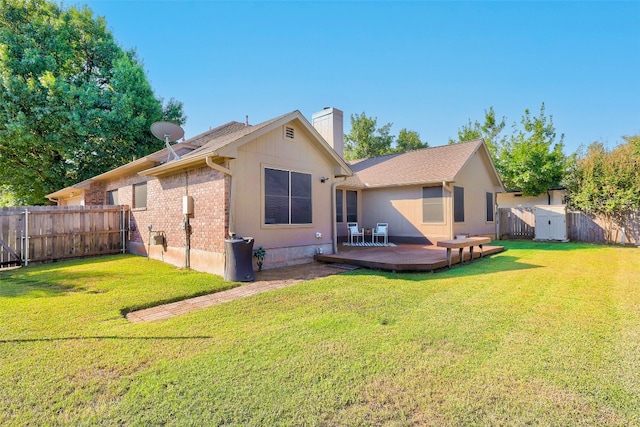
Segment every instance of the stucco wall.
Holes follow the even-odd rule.
[[[549,190],[549,192],[541,194],[537,196],[524,196],[520,193],[516,192],[503,193],[498,196],[498,204],[499,208],[515,208],[530,207],[532,208],[537,205],[560,205],[565,202],[566,190]]]
[[[85,206],[84,190],[79,190],[80,194],[70,197],[66,198],[62,198],[58,200],[58,205],[61,206]]]
[[[444,192],[444,223],[423,223],[423,212],[422,185],[407,186],[376,189],[366,189],[362,191],[361,223],[363,227],[373,227],[378,222],[389,222],[389,233],[399,241],[418,241],[425,238],[432,242],[439,240],[452,238],[457,234],[482,235],[495,236],[495,211],[494,221],[486,222],[486,192],[494,193],[494,205],[495,203],[495,193],[502,190],[491,169],[491,164],[484,150],[480,150],[471,157],[457,177],[457,181],[447,187],[459,186],[464,188],[465,221],[459,223],[453,222],[453,196],[446,188]]]
[[[267,252],[264,263],[264,268],[271,268],[302,263],[311,261],[319,247],[327,254],[332,250],[331,223],[333,219],[331,183],[335,164],[325,149],[318,145],[305,130],[294,121],[286,125],[294,128],[295,138],[291,140],[285,138],[282,126],[240,147],[237,158],[230,161],[229,167],[233,172],[232,190],[234,194],[233,218],[232,223],[233,230],[238,236],[255,238],[254,248],[262,245]],[[264,214],[264,168],[277,168],[310,174],[312,189],[312,224],[294,225],[265,225]],[[327,182],[321,183],[321,177],[328,177]],[[320,233],[321,237],[317,238],[315,233]]]
[[[495,237],[496,231],[496,193],[501,191],[500,187],[493,174],[489,173],[491,167],[487,154],[482,150],[478,150],[469,160],[464,167],[459,173],[453,186],[464,187],[464,194],[465,222],[454,222],[453,227],[453,235],[459,234],[480,235],[487,235]],[[493,221],[487,221],[487,208],[486,193],[493,193],[493,206],[491,207],[494,212],[494,216]]]
[[[431,241],[448,238],[449,234],[450,202],[450,194],[444,191],[444,223],[423,223],[423,212],[422,185],[411,186],[363,190],[361,215],[362,219],[362,226],[366,228],[373,228],[379,222],[387,222],[389,226],[389,234],[392,241],[418,241],[427,239]]]

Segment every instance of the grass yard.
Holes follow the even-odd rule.
[[[640,249],[574,244],[504,242],[507,251],[483,260],[435,274],[398,274],[359,270],[302,283],[284,289],[193,312],[166,321],[132,324],[121,316],[123,311],[235,286],[214,276],[182,270],[141,257],[117,256],[39,266],[0,272],[0,425],[244,425],[407,425],[640,425]]]

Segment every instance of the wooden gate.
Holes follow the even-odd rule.
[[[525,207],[520,208],[500,208],[498,213],[499,215],[499,228],[498,239],[533,239],[535,236],[535,216],[533,208]]]
[[[21,248],[22,224],[19,220],[19,216],[0,214],[0,268],[22,265]]]
[[[71,207],[34,207],[0,208],[0,268],[4,267],[56,261],[65,259],[94,256],[124,252],[126,245],[127,221],[125,221],[128,211],[126,207],[114,206],[73,206]]]

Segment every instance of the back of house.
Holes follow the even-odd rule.
[[[297,110],[258,124],[230,122],[172,146],[178,158],[164,149],[47,196],[60,205],[116,204],[130,206],[128,251],[178,265],[223,276],[225,270],[226,240],[233,236],[251,238],[254,248],[261,247],[265,250],[264,268],[272,268],[310,262],[316,253],[334,253],[347,235],[346,222],[357,222],[363,227],[372,228],[378,223],[388,223],[388,241],[425,244],[452,238],[457,234],[495,236],[495,200],[502,187],[483,140],[406,152],[348,163],[343,158],[343,112],[334,108],[327,108],[313,115],[313,125]]]

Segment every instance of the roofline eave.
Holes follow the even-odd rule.
[[[222,157],[215,151],[209,151],[207,152],[203,152],[193,156],[176,160],[148,169],[138,172],[138,175],[143,176],[148,176],[159,177],[189,169],[199,166],[206,165],[206,159],[210,157]]]
[[[350,185],[348,186],[354,188],[369,189],[374,189],[391,188],[411,186],[423,185],[430,186],[437,185],[441,185],[444,183],[454,183],[455,179],[447,178],[446,179],[442,179],[427,181],[415,181],[398,183],[390,184],[375,184],[363,183],[359,185]],[[348,187],[345,184],[344,187]]]

